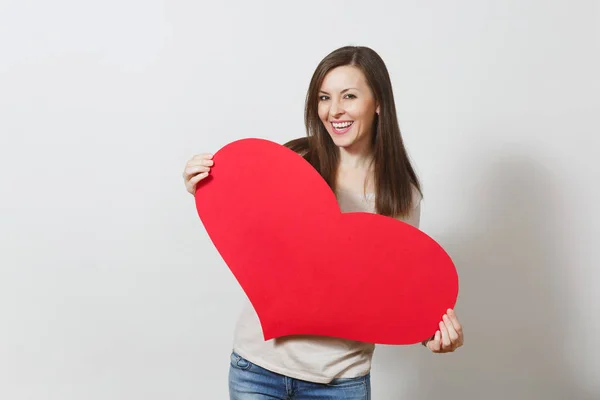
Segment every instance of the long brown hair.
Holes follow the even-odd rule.
[[[359,46],[346,46],[333,51],[320,62],[311,79],[305,102],[305,124],[307,137],[293,140],[284,145],[300,154],[317,170],[332,189],[336,189],[336,179],[339,162],[339,150],[332,140],[318,115],[319,90],[327,73],[337,67],[350,65],[359,68],[363,73],[380,109],[373,122],[373,155],[375,198],[376,212],[385,216],[399,217],[408,215],[413,205],[413,186],[422,196],[420,183],[407,154],[400,132],[391,82],[387,68],[381,57],[371,48]]]

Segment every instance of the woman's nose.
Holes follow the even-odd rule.
[[[337,101],[332,101],[330,109],[330,114],[333,118],[334,117],[344,113],[342,108]]]

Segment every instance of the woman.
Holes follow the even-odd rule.
[[[334,191],[343,212],[371,212],[394,217],[419,227],[421,193],[420,185],[403,144],[398,123],[391,82],[386,66],[378,54],[369,48],[349,46],[334,51],[322,60],[314,73],[308,90],[305,107],[305,119],[307,137],[293,140],[285,145],[303,156],[323,177]],[[374,345],[336,338],[307,336],[292,336],[264,341],[258,317],[248,301],[236,327],[229,377],[230,400],[295,399],[348,399],[365,400],[370,398],[370,371]],[[431,351],[438,353],[451,352],[463,344],[462,328],[453,310],[448,310],[439,323],[439,330],[428,340],[422,343]],[[183,175],[188,192],[195,194],[197,183],[208,175],[213,164],[211,154],[194,156],[187,164]]]

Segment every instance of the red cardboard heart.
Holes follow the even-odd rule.
[[[211,174],[198,185],[195,198],[198,214],[212,241],[253,305],[260,320],[265,340],[283,336],[300,334],[327,336],[380,344],[414,344],[431,336],[438,328],[439,321],[448,308],[453,308],[458,294],[458,276],[451,259],[438,243],[415,227],[393,218],[370,213],[341,213],[335,194],[314,168],[300,156],[284,146],[262,139],[243,139],[227,145],[214,154]]]

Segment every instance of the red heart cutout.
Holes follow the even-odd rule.
[[[265,340],[283,336],[299,334],[329,336],[380,344],[415,344],[431,336],[438,328],[439,321],[448,308],[453,308],[458,294],[458,276],[451,259],[438,243],[417,228],[393,218],[370,213],[341,213],[335,194],[314,168],[300,156],[284,146],[262,139],[242,139],[227,145],[214,154],[211,174],[198,185],[195,198],[198,214],[212,241],[248,297],[259,317]]]

